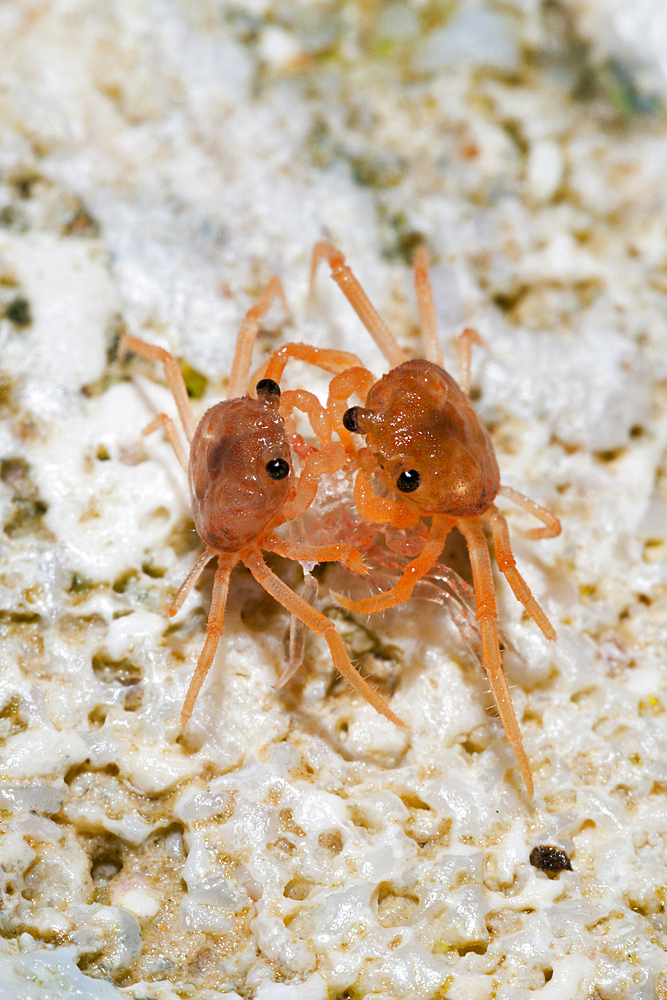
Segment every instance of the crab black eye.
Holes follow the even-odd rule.
[[[264,378],[259,381],[255,387],[258,397],[272,402],[275,399],[279,399],[281,394],[279,386],[273,379]]]
[[[406,470],[400,474],[396,482],[396,486],[399,491],[406,493],[410,493],[416,490],[421,485],[421,475],[415,470]]]
[[[348,431],[352,432],[359,433],[358,418],[358,407],[351,407],[343,414],[343,425]]]
[[[265,469],[270,478],[277,480],[281,480],[287,477],[290,471],[290,467],[287,461],[281,458],[268,461],[265,467]]]

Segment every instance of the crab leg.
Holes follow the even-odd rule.
[[[298,670],[304,660],[306,633],[306,627],[304,622],[292,615],[290,624],[289,657],[288,666],[281,674],[273,688],[277,690],[285,686]],[[300,597],[307,603],[311,605],[317,595],[318,587],[318,582],[310,573],[304,572],[304,583]]]
[[[199,692],[213,661],[222,631],[231,573],[239,557],[235,554],[227,557],[220,555],[214,580],[211,604],[206,631],[206,639],[189,685],[181,714],[181,725],[185,726],[191,715]]]
[[[463,330],[459,336],[460,362],[460,375],[459,384],[463,393],[469,396],[471,377],[471,344],[475,343],[481,346],[485,346],[485,343],[481,336],[472,328],[468,327]]]
[[[353,457],[356,453],[356,448],[352,441],[350,434],[343,424],[343,412],[347,409],[349,397],[355,393],[364,399],[375,380],[374,376],[363,367],[352,367],[334,377],[330,382],[327,406],[333,423],[344,446],[347,453]]]
[[[476,617],[479,625],[482,643],[483,660],[491,688],[505,732],[519,764],[529,796],[533,796],[533,783],[530,768],[502,666],[499,644],[495,591],[490,555],[480,519],[476,517],[457,520],[457,526],[464,536],[469,550],[476,598]]]
[[[415,293],[419,312],[425,358],[441,367],[443,366],[443,357],[442,348],[438,334],[435,309],[429,275],[429,257],[428,252],[424,246],[419,246],[415,253],[413,262]]]
[[[454,520],[449,517],[434,515],[431,531],[420,554],[405,566],[402,577],[392,589],[368,598],[357,601],[348,600],[337,594],[334,595],[336,600],[342,607],[356,612],[369,614],[392,607],[409,599],[416,583],[426,574],[436,561],[441,552]]]
[[[505,576],[517,600],[524,605],[527,611],[548,639],[555,640],[556,633],[543,610],[533,596],[528,586],[516,567],[516,563],[511,548],[508,525],[504,517],[493,505],[482,518],[491,527],[497,564],[499,569]]]
[[[290,358],[305,361],[333,374],[338,373],[352,367],[361,366],[361,362],[355,354],[328,348],[320,348],[300,343],[290,342],[275,350],[269,357],[256,371],[250,381],[253,386],[259,379],[267,377],[280,383],[286,364]]]
[[[239,398],[246,393],[248,378],[254,345],[259,328],[259,320],[269,309],[273,301],[278,296],[281,300],[287,313],[289,310],[280,279],[275,275],[268,283],[257,303],[248,310],[240,326],[237,338],[235,354],[231,369],[227,393],[227,399]]]
[[[252,548],[242,556],[242,560],[255,578],[271,596],[327,642],[334,665],[339,672],[358,693],[381,714],[401,728],[406,728],[406,724],[395,715],[386,703],[358,672],[351,663],[343,643],[332,622],[295,593],[267,567],[258,549]]]
[[[262,537],[262,548],[294,561],[315,563],[326,562],[340,562],[350,571],[359,575],[366,575],[368,570],[359,551],[349,544],[314,545],[298,542],[286,541],[272,534]]]
[[[168,609],[168,613],[172,618],[181,609],[188,595],[198,579],[206,565],[216,554],[216,552],[207,548],[198,558],[196,562],[179,588],[175,596]]]
[[[172,355],[165,350],[155,345],[149,344],[129,334],[125,333],[120,339],[118,351],[121,356],[129,350],[149,360],[162,362],[169,387],[174,397],[183,427],[189,442],[192,440],[197,424],[188,395],[187,390],[180,367]]]
[[[181,465],[187,474],[188,468],[188,456],[183,446],[174,422],[167,414],[161,413],[156,416],[142,431],[142,435],[145,436],[162,426],[166,436],[170,443]]]
[[[329,242],[319,242],[314,247],[311,270],[311,290],[314,285],[315,272],[321,260],[326,259],[331,269],[332,276],[343,292],[366,328],[391,365],[395,367],[407,360],[405,355],[386,325],[368,298],[362,287],[345,261],[344,255]]]
[[[519,492],[509,487],[502,485],[499,490],[500,494],[512,500],[521,508],[541,521],[546,527],[526,530],[517,529],[525,538],[536,539],[557,537],[562,530],[560,522],[552,513]]]

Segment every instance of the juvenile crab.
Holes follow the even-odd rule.
[[[497,564],[516,596],[548,639],[555,640],[555,631],[515,565],[507,522],[493,501],[501,493],[543,523],[542,527],[521,532],[531,539],[557,537],[562,527],[555,516],[517,491],[500,485],[500,474],[490,437],[468,400],[471,342],[481,340],[473,329],[461,334],[462,370],[461,388],[445,370],[436,325],[434,304],[428,274],[428,256],[424,247],[417,250],[414,263],[414,279],[426,359],[409,361],[346,264],[343,254],[330,243],[320,242],[314,249],[311,276],[311,288],[319,261],[327,260],[334,278],[393,368],[378,381],[362,366],[347,368],[331,379],[328,408],[341,439],[357,470],[354,491],[356,507],[367,521],[403,528],[418,524],[424,516],[431,520],[421,552],[404,567],[400,580],[391,589],[357,602],[338,597],[340,605],[360,613],[374,613],[408,600],[417,584],[435,565],[451,528],[456,526],[465,539],[470,557],[483,661],[503,726],[518,762],[529,794],[533,794],[532,776],[502,667],[493,572],[483,525],[491,529]],[[310,348],[307,360],[325,366],[328,352]],[[372,488],[371,476],[378,474],[390,496],[378,496]],[[280,360],[268,365],[267,372],[280,372],[289,351],[284,347]],[[366,448],[357,451],[349,435],[358,433],[366,438]],[[349,397],[356,393],[365,405],[348,407]]]
[[[239,331],[226,400],[210,408],[197,424],[179,366],[168,351],[125,333],[121,339],[119,353],[129,351],[162,363],[190,448],[187,455],[173,421],[165,414],[158,415],[144,430],[146,434],[162,426],[188,476],[195,527],[205,547],[168,609],[170,616],[177,613],[209,560],[218,558],[204,645],[188,689],[180,718],[184,726],[191,716],[200,689],[211,666],[220,639],[232,570],[241,561],[265,590],[298,619],[327,641],[334,665],[356,691],[396,725],[405,726],[353,667],[333,623],[290,589],[265,563],[260,550],[271,551],[287,558],[312,562],[340,561],[355,573],[366,573],[361,555],[350,545],[311,546],[281,539],[273,532],[280,524],[299,518],[314,498],[321,475],[340,469],[347,459],[340,442],[332,442],[330,418],[314,395],[303,390],[281,393],[277,382],[270,378],[259,379],[255,387],[257,398],[244,395],[255,337],[262,317],[276,296],[284,297],[279,278],[272,279],[257,304],[248,311]],[[306,413],[320,444],[304,458],[299,478],[295,479],[285,421],[278,411],[280,405],[288,415],[294,407]]]

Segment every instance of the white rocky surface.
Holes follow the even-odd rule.
[[[667,144],[663,5],[473,0],[456,4],[178,0],[25,0],[0,6],[0,474],[0,864],[0,1000],[251,997],[257,1000],[477,1000],[658,998],[667,993],[666,850],[667,813],[666,540]],[[195,557],[184,478],[167,445],[139,431],[171,399],[153,365],[120,366],[113,349],[121,328],[172,350],[208,380],[200,409],[223,394],[239,320],[273,273],[284,280],[292,315],[271,311],[257,352],[291,338],[356,350],[379,374],[383,363],[340,294],[321,273],[314,303],[307,300],[309,253],[323,235],[341,245],[372,298],[410,351],[419,350],[408,260],[415,243],[425,239],[434,257],[433,283],[448,364],[455,366],[454,336],[464,322],[478,326],[488,345],[473,358],[479,412],[492,430],[504,481],[551,508],[564,522],[560,538],[536,543],[514,538],[519,564],[558,629],[557,644],[546,643],[499,580],[502,627],[521,655],[506,657],[512,692],[536,782],[536,800],[528,802],[483,679],[443,610],[416,601],[377,618],[340,628],[410,731],[402,734],[336,681],[325,648],[313,641],[302,674],[284,695],[271,690],[283,665],[287,619],[242,571],[236,573],[219,654],[184,735],[177,719],[203,635],[211,578],[171,624],[162,610]],[[532,848],[544,843],[566,850],[573,868],[551,879],[528,862]]]

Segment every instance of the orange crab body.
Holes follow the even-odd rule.
[[[272,404],[264,400],[242,397],[221,402],[207,411],[198,424],[190,448],[189,475],[192,512],[197,531],[204,544],[219,552],[231,553],[241,551],[267,530],[285,504],[291,489],[290,473],[292,469],[291,454],[286,441],[284,421]],[[281,479],[271,478],[266,467],[272,462],[285,462],[287,473]]]
[[[364,407],[355,408],[359,431],[365,435],[367,445],[375,457],[388,487],[393,491],[404,473],[419,473],[419,485],[403,497],[405,503],[417,509],[419,514],[444,514],[454,517],[468,517],[484,513],[494,501],[500,485],[500,473],[489,435],[466,396],[452,377],[440,366],[425,360],[412,360],[403,363],[385,375],[369,389]]]

